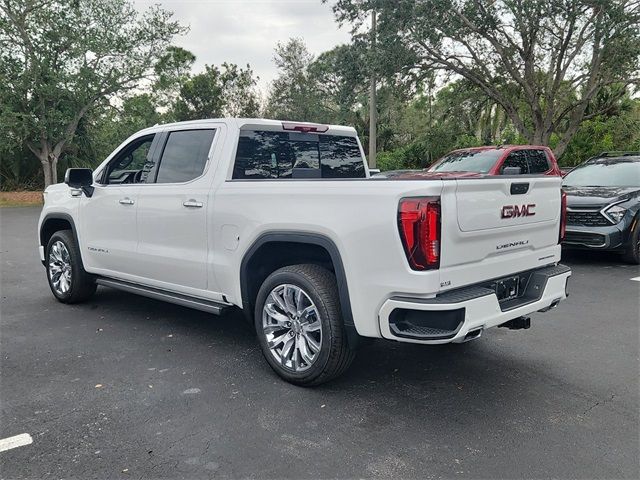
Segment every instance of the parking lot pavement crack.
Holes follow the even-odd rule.
[[[585,410],[582,414],[584,416],[596,407],[602,404],[603,405],[610,402],[615,398],[615,394],[612,394],[610,398],[602,401],[598,401],[596,402]]]

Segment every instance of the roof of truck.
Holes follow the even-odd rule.
[[[356,132],[355,128],[347,126],[322,124],[318,123],[284,120],[253,118],[243,118],[227,117],[225,118],[215,118],[201,119],[163,124],[157,124],[145,130],[150,132],[155,131],[169,127],[193,126],[211,123],[222,123],[235,126],[237,128],[251,128],[270,127],[270,129],[280,129],[285,130],[284,126],[288,125],[316,127],[327,127],[326,132],[319,132],[317,133],[339,134],[351,136],[355,136]]]

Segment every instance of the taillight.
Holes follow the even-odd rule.
[[[561,190],[561,211],[560,222],[559,239],[558,243],[560,243],[564,240],[566,231],[567,209],[567,196],[565,191]]]
[[[441,235],[440,218],[440,203],[438,198],[434,197],[413,197],[400,199],[398,214],[398,225],[405,252],[411,268],[417,270],[438,269],[440,262],[440,239]]]

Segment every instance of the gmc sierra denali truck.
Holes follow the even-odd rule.
[[[450,171],[417,180],[371,179],[355,129],[347,127],[248,119],[215,119],[155,126],[136,133],[124,142],[96,169],[68,169],[64,183],[48,187],[38,228],[40,254],[53,295],[64,304],[87,300],[100,284],[218,314],[232,307],[240,307],[252,322],[267,363],[285,380],[300,385],[317,385],[339,375],[348,367],[363,336],[424,344],[459,343],[478,338],[485,329],[496,326],[528,328],[530,312],[550,310],[565,298],[570,269],[559,263],[564,225],[564,205],[559,176],[540,175],[462,176]]]

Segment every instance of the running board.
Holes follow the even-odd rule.
[[[230,307],[229,305],[172,292],[119,280],[108,278],[100,277],[96,279],[96,284],[125,291],[147,297],[191,308],[219,315],[223,313],[226,309]]]

